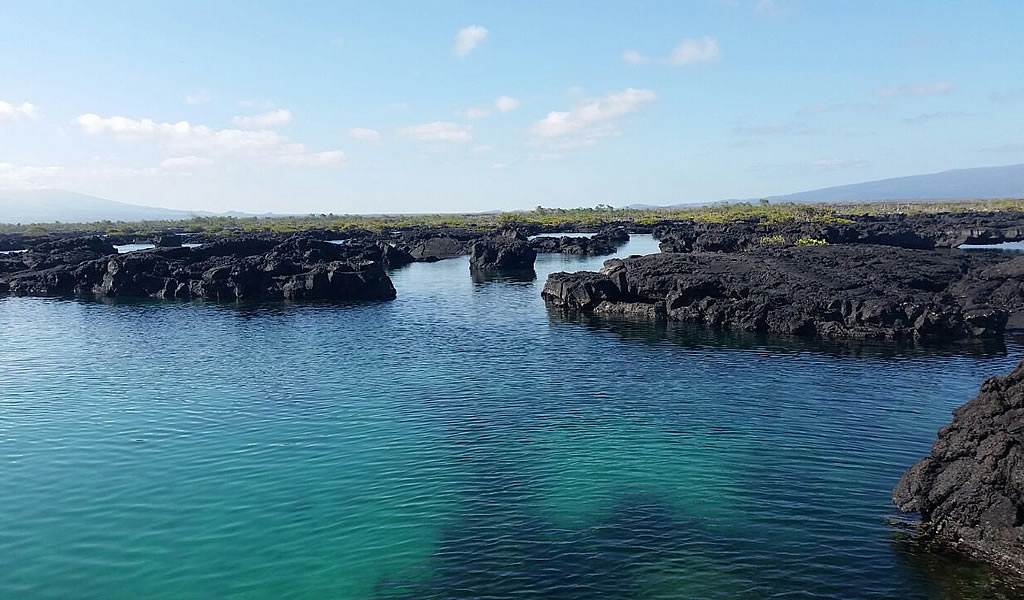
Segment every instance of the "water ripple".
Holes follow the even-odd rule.
[[[32,299],[0,299],[0,502],[0,597],[48,598],[643,599],[724,598],[1011,598],[982,569],[907,546],[884,522],[892,513],[888,492],[905,467],[924,454],[953,408],[972,397],[984,377],[1006,370],[1022,355],[1019,345],[917,350],[709,333],[694,329],[566,317],[545,309],[538,292],[549,271],[597,268],[602,259],[542,255],[535,280],[471,280],[465,258],[408,266],[393,273],[399,300],[373,304],[240,306],[211,303],[103,303]],[[656,251],[651,238],[637,235],[623,253]]]

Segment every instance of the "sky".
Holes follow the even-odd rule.
[[[58,2],[4,2],[0,7],[0,188],[63,188],[123,202],[193,210],[298,213],[394,213],[461,212],[644,203],[659,205],[761,197],[847,183],[952,169],[1024,162],[1024,1],[957,2],[764,0],[481,2],[66,1]]]

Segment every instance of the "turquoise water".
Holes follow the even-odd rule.
[[[891,525],[890,489],[904,469],[925,453],[953,408],[971,398],[984,377],[1009,370],[1024,354],[1018,344],[922,351],[713,334],[687,329],[565,317],[547,310],[538,295],[548,271],[598,268],[604,259],[541,255],[536,278],[472,280],[465,258],[405,267],[392,273],[400,297],[389,303],[240,306],[210,303],[110,303],[33,299],[0,299],[0,598],[493,599],[974,598],[1013,597],[990,584],[984,569],[916,550]],[[622,254],[656,251],[650,236],[636,236]]]

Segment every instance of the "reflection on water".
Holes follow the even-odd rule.
[[[156,248],[155,244],[149,243],[134,243],[130,244],[115,245],[114,247],[119,253],[127,253]],[[200,247],[201,244],[191,243],[183,243],[181,247],[195,248]]]
[[[1024,242],[1003,242],[1003,243],[984,245],[960,245],[958,249],[975,250],[987,250],[1007,252],[1018,253],[1024,252]]]
[[[775,337],[717,334],[692,328],[564,316],[546,309],[539,292],[550,271],[598,269],[605,258],[541,254],[533,277],[474,279],[465,257],[391,271],[399,296],[394,302],[234,304],[148,301],[107,303],[19,298],[0,299],[0,456],[5,482],[0,488],[0,597],[25,598],[506,598],[582,599],[885,598],[934,599],[1009,597],[984,568],[894,540],[890,490],[905,468],[925,453],[954,408],[972,397],[984,377],[1009,370],[1022,354],[1019,343],[931,348],[827,344]],[[634,236],[620,254],[657,252],[651,236]]]

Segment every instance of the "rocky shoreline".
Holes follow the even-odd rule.
[[[1000,336],[1009,324],[1024,325],[1024,257],[1001,253],[957,251],[918,251],[871,245],[841,245],[768,249],[755,253],[669,253],[609,260],[600,273],[553,273],[541,293],[552,306],[573,310],[693,323],[721,330],[779,333],[814,337],[895,340],[946,341]]]
[[[1008,374],[991,378],[984,382],[975,398],[955,411],[952,423],[940,430],[930,454],[909,469],[894,489],[893,501],[901,511],[919,513],[921,518],[920,531],[925,539],[935,539],[1024,577],[1024,361]]]
[[[197,248],[171,247],[121,254],[106,240],[91,236],[45,243],[19,254],[0,257],[0,295],[35,296],[93,296],[113,298],[135,298],[237,300],[388,300],[396,297],[395,289],[384,269],[387,252],[378,245],[339,245],[304,237],[281,239],[270,237],[248,237],[217,242]]]

